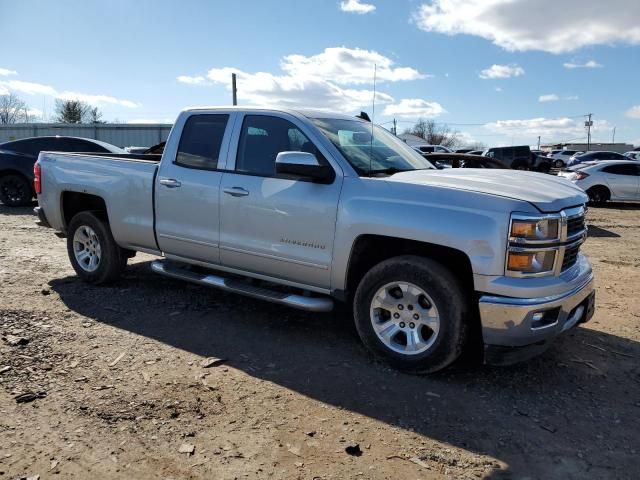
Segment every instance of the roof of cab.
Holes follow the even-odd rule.
[[[201,107],[191,107],[183,109],[182,112],[207,111],[214,111],[219,110],[230,111],[234,110],[244,112],[278,112],[304,116],[308,118],[325,118],[349,120],[365,121],[352,115],[349,115],[316,109],[300,109],[269,107],[257,107],[235,106],[203,106]]]

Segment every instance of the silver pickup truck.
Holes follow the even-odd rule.
[[[337,301],[350,305],[361,340],[370,350],[397,368],[413,372],[434,372],[452,363],[466,347],[484,344],[484,361],[495,364],[512,363],[542,351],[558,334],[591,317],[595,306],[592,268],[579,249],[586,237],[584,193],[564,179],[536,173],[507,170],[465,169],[437,170],[419,154],[384,129],[358,118],[317,112],[250,108],[201,108],[182,111],[171,132],[162,157],[138,155],[94,155],[42,152],[34,169],[40,221],[67,238],[69,259],[81,279],[96,284],[115,280],[137,250],[161,257],[150,264],[153,272],[310,311],[329,312]]]

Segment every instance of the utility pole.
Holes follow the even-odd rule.
[[[613,127],[612,139],[612,143],[615,143],[615,136],[616,130],[616,126]]]
[[[236,78],[236,74],[232,72],[232,101],[234,106],[238,105],[237,104],[237,93]]]
[[[397,136],[397,125],[395,117],[393,120],[393,134]]]
[[[591,127],[593,126],[592,117],[593,113],[590,113],[586,115],[588,117],[588,121],[585,122],[585,126],[586,126],[588,131],[587,142],[587,151],[590,151],[591,139]]]
[[[29,121],[28,110],[26,106],[25,107],[24,109],[25,113],[25,123],[29,123]]]
[[[541,136],[538,136],[538,141],[537,150],[540,151],[540,146]]]

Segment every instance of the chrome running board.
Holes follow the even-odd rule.
[[[169,265],[163,260],[152,261],[151,269],[156,273],[170,277],[239,294],[312,312],[328,312],[333,309],[334,303],[330,297],[312,297],[277,291],[248,284],[233,278],[226,278],[218,274],[194,272],[177,266]]]

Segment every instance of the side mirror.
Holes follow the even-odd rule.
[[[333,169],[328,165],[321,165],[314,154],[305,152],[290,151],[288,152],[279,152],[276,158],[276,173],[307,179],[317,183],[331,183],[335,176]]]

